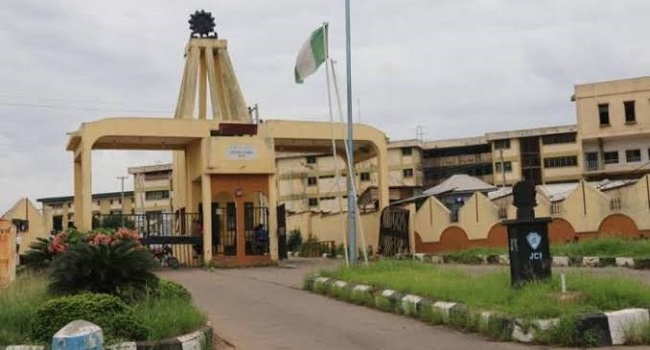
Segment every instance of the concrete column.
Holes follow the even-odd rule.
[[[416,204],[412,203],[407,206],[407,208],[409,211],[409,217],[408,228],[410,251],[411,255],[416,253],[415,240],[415,218],[417,210],[415,205]]]
[[[92,229],[92,176],[91,155],[92,149],[83,146],[74,164],[74,189],[75,193],[74,200],[74,223],[78,230],[85,231]]]
[[[277,214],[277,207],[278,203],[277,198],[277,194],[276,179],[275,175],[268,175],[268,211],[269,215],[268,220],[269,243],[270,247],[269,246],[270,255],[272,260],[279,260],[278,243],[278,234],[277,225],[278,221]]]
[[[201,178],[202,199],[203,233],[203,254],[204,262],[206,263],[212,260],[212,211],[211,204],[212,200],[211,185],[211,175],[204,174]]]
[[[82,218],[76,213],[81,213],[82,209],[82,172],[81,155],[76,159],[74,159],[74,196],[73,205],[75,214],[74,219],[75,226],[80,227]],[[63,229],[67,228],[67,217],[64,217],[63,224]]]

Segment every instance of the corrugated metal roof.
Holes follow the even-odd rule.
[[[464,174],[458,174],[452,176],[440,184],[426,190],[421,194],[428,196],[434,196],[446,193],[471,192],[484,192],[496,190],[496,187],[485,182],[477,178]]]

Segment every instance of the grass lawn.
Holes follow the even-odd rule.
[[[561,256],[580,256],[617,257],[650,257],[650,239],[644,240],[634,240],[611,237],[600,238],[584,240],[576,243],[571,243],[552,245],[550,246],[552,255]],[[461,258],[464,256],[473,256],[478,254],[485,255],[492,255],[507,254],[507,248],[473,248],[464,251],[448,252],[441,252],[441,254],[447,254]]]
[[[510,286],[509,271],[503,271],[490,273],[480,276],[472,276],[442,266],[427,264],[415,261],[396,261],[384,260],[373,263],[369,266],[344,267],[331,271],[322,271],[322,275],[342,280],[396,290],[401,292],[415,294],[435,300],[461,302],[475,310],[497,311],[520,318],[553,318],[587,312],[606,311],[632,307],[650,307],[650,288],[640,282],[631,279],[608,277],[596,277],[577,272],[567,274],[567,291],[572,292],[579,292],[579,298],[572,301],[559,301],[560,284],[558,275],[548,282],[532,283],[515,291]]]
[[[0,346],[26,344],[38,344],[30,339],[30,324],[37,310],[43,303],[52,298],[47,293],[47,281],[44,275],[28,273],[20,274],[13,285],[5,290],[0,290]],[[206,315],[194,306],[192,302],[177,298],[160,298],[143,300],[131,305],[135,310],[139,322],[149,329],[148,340],[157,340],[177,336],[195,331],[206,324]]]

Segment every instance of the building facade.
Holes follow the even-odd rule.
[[[74,226],[74,196],[65,196],[63,197],[53,197],[36,199],[42,204],[42,210],[45,222],[45,227],[48,232],[58,232],[65,230]],[[133,191],[122,192],[98,193],[92,195],[92,212],[93,216],[102,215],[134,214],[134,208],[133,203],[134,195]],[[122,195],[124,199],[122,203]]]
[[[650,77],[636,78],[576,85],[572,99],[575,103],[582,158],[584,164],[582,168],[585,177],[589,179],[618,178],[634,178],[650,172]]]
[[[543,184],[576,181],[581,178],[582,173],[579,164],[579,145],[577,137],[577,127],[573,125],[489,133],[485,135],[490,145],[494,172],[493,185],[510,186],[523,179],[532,181],[536,184]]]
[[[128,168],[129,174],[133,175],[134,187],[134,209],[136,214],[153,213],[173,213],[172,200],[173,196],[172,173],[172,164],[160,164],[158,165],[153,165]]]
[[[345,161],[340,157],[336,163],[331,154],[280,154],[276,159],[276,165],[278,172],[277,184],[279,201],[285,204],[287,210],[295,213],[310,211],[333,213],[341,211],[347,211],[347,174]],[[390,188],[420,188],[422,181],[421,160],[421,148],[416,140],[405,140],[389,143],[388,148],[388,182]],[[356,164],[355,169],[357,194],[361,196],[369,190],[378,186],[377,165],[376,157]],[[336,170],[340,171],[338,181],[335,176]]]

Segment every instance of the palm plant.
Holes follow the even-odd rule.
[[[155,285],[158,279],[152,271],[158,264],[149,251],[140,245],[138,241],[117,239],[107,242],[81,242],[71,247],[52,261],[49,273],[51,280],[50,291],[57,294],[75,294],[81,292],[105,293],[120,296],[137,293],[146,293],[147,286]]]

